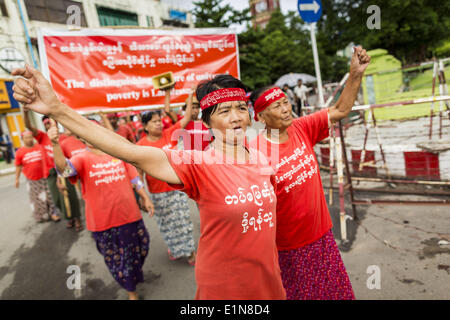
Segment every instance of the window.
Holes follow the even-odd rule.
[[[147,16],[147,23],[148,27],[154,27],[155,25],[154,26],[154,21],[152,16]]]
[[[129,12],[103,7],[98,7],[97,9],[99,20],[101,26],[138,26],[138,19],[137,14]]]
[[[82,3],[70,0],[61,0],[57,1],[51,0],[24,0],[29,19],[32,20],[49,22],[62,24],[66,24],[69,16],[67,13],[67,8],[74,5],[80,7],[81,17],[81,26],[85,27],[87,26],[82,4]]]
[[[5,0],[0,0],[0,11],[2,16],[6,17],[10,16],[8,14],[7,8],[6,10]]]

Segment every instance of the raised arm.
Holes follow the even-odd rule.
[[[191,120],[192,116],[193,98],[193,96],[195,92],[195,86],[192,86],[191,90],[188,97],[187,104],[184,117],[180,120],[180,127],[184,129]]]
[[[99,112],[99,114],[102,120],[105,127],[110,130],[114,132],[115,131],[108,117],[107,118],[107,114],[103,112]]]
[[[57,170],[61,173],[64,171],[66,164],[66,159],[62,150],[59,143],[59,132],[56,123],[52,118],[51,120],[51,124],[50,128],[47,133],[48,136],[52,143],[54,155],[54,159],[55,165]]]
[[[170,105],[170,92],[171,88],[165,90],[165,95],[164,110],[167,115],[172,119],[173,123],[176,123],[177,121],[177,117],[175,112],[171,110]]]
[[[17,78],[13,87],[15,99],[24,104],[24,109],[28,109],[43,114],[48,115],[60,123],[79,137],[82,138],[95,147],[114,157],[121,159],[134,165],[140,168],[145,172],[160,180],[175,184],[182,184],[169,162],[165,153],[160,148],[138,146],[133,144],[119,135],[90,121],[59,101],[50,84],[39,71],[27,65],[26,68],[15,69],[12,73],[13,76],[21,76],[24,78]]]
[[[370,62],[370,56],[367,55],[366,51],[360,47],[354,47],[354,51],[351,62],[350,67],[350,74],[344,89],[339,99],[336,104],[330,107],[329,112],[331,122],[336,122],[348,116],[354,105],[360,86],[364,72]]]
[[[38,130],[32,125],[30,119],[29,110],[24,110],[24,118],[25,126],[28,130],[32,131],[33,136],[36,136],[38,134]]]

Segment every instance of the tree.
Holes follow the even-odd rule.
[[[337,45],[342,48],[351,41],[360,44],[369,49],[383,48],[406,64],[423,61],[435,55],[437,48],[445,43],[450,37],[449,28],[450,30],[450,2],[446,1],[422,0],[342,0],[338,1],[328,0],[322,0],[324,16],[317,22],[327,43],[332,47]],[[370,16],[367,12],[367,8],[372,5],[376,5],[380,9],[381,17],[381,29],[369,29],[366,22]]]
[[[250,17],[249,15],[250,9],[246,9],[242,11],[243,12],[234,9],[228,4],[224,6],[221,6],[223,0],[203,0],[199,1],[193,2],[194,8],[192,13],[195,18],[195,27],[201,28],[214,27],[228,27],[232,24],[239,24],[250,21]]]

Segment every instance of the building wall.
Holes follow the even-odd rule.
[[[280,7],[279,0],[249,0],[249,4],[252,17],[252,23],[254,28],[259,27],[264,29],[271,17],[272,12]]]
[[[72,0],[82,7],[86,22],[87,28],[97,28],[101,27],[97,11],[97,6],[133,13],[137,15],[139,27],[145,27],[158,28],[165,27],[164,20],[170,20],[169,10],[176,10],[182,12],[186,12],[186,25],[190,27],[194,27],[192,15],[182,8],[168,4],[162,3],[158,0]],[[26,62],[33,65],[33,60],[29,51],[17,0],[4,0],[8,16],[0,16],[0,48],[12,47],[21,52],[24,57]],[[19,0],[28,32],[33,44],[33,48],[34,56],[39,68],[40,66],[36,40],[37,34],[38,27],[55,28],[66,28],[67,24],[40,21],[34,20],[30,20],[24,0]],[[12,136],[7,123],[5,113],[0,113],[0,122],[5,134]],[[11,74],[0,68],[0,79],[12,80]],[[43,129],[39,116],[38,119],[31,119],[39,129]],[[20,114],[15,110],[12,110],[7,113],[16,116]],[[153,25],[148,23],[152,21]]]

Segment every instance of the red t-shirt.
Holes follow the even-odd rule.
[[[75,183],[79,177],[82,185],[82,194],[85,201],[85,212],[87,229],[93,232],[102,231],[137,221],[143,218],[137,204],[133,191],[131,180],[138,176],[137,170],[131,165],[108,155],[97,155],[88,150],[88,151],[78,154],[71,158],[70,162],[78,174],[70,179],[71,183]]]
[[[23,167],[22,171],[26,178],[30,180],[37,180],[48,177],[48,171],[47,167],[45,163],[45,156],[43,148],[39,144],[35,143],[33,147],[23,147],[19,148],[16,152],[15,165]]]
[[[200,236],[195,269],[197,285],[196,299],[240,299],[244,300],[257,299],[285,299],[286,295],[282,283],[276,244],[276,198],[272,183],[273,171],[266,160],[265,166],[257,155],[257,150],[251,150],[251,162],[236,164],[224,162],[221,155],[211,148],[204,152],[195,150],[187,151],[170,149],[165,151],[172,166],[183,185],[173,185],[197,202],[200,214]]]
[[[172,135],[174,131],[181,128],[180,124],[178,121],[175,125],[166,130],[163,130],[161,138],[157,141],[150,141],[147,136],[140,139],[137,143],[137,145],[146,146],[150,146],[163,149],[174,149],[177,145],[177,139],[172,139]],[[147,180],[147,185],[149,192],[154,193],[159,193],[163,192],[174,191],[175,190],[166,183],[166,182],[156,179],[149,175],[145,173],[146,182]]]
[[[279,250],[289,250],[299,248],[316,241],[332,228],[332,223],[323,190],[318,163],[313,148],[315,144],[328,136],[329,132],[327,110],[323,110],[313,114],[296,119],[288,129],[289,140],[282,144],[273,144],[264,137],[264,133],[259,135],[256,139],[250,142],[250,146],[255,148],[267,155],[276,172],[275,179],[277,186],[277,245]],[[272,151],[279,146],[279,156],[274,155]]]
[[[65,157],[69,159],[79,153],[84,152],[88,149],[87,148],[86,145],[74,136],[68,136],[67,138],[62,141],[60,141],[60,146],[63,152]]]
[[[127,125],[119,125],[119,126],[115,132],[128,140],[133,143],[137,142],[136,141],[134,134],[131,128]]]
[[[182,134],[183,142],[184,146],[184,150],[196,150],[203,151],[208,147],[210,143],[212,138],[209,129],[204,125],[202,121],[190,121],[185,128],[186,132],[185,134]]]
[[[168,116],[165,116],[161,118],[163,125],[163,130],[170,128],[173,124],[173,120]]]
[[[53,146],[51,141],[47,134],[45,132],[38,130],[38,134],[34,137],[43,148],[45,149],[46,153],[46,162],[48,167],[47,169],[49,170],[54,167],[54,163]],[[60,134],[59,139],[59,144],[67,138],[67,136],[63,134]]]

